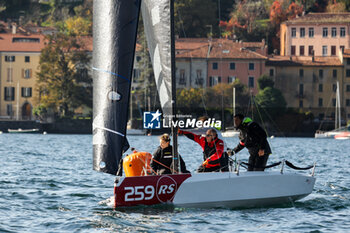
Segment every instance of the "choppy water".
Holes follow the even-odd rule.
[[[316,176],[317,180],[312,194],[306,198],[293,204],[270,208],[244,209],[186,209],[167,207],[146,207],[118,210],[112,210],[101,202],[113,194],[114,176],[92,171],[92,148],[90,135],[52,135],[0,134],[0,156],[1,160],[0,177],[0,232],[166,232],[194,232],[198,231],[215,232],[350,232],[350,141],[303,138],[275,138],[270,141],[274,153],[270,158],[269,163],[287,159],[300,166],[305,166],[317,162]],[[192,172],[200,164],[202,157],[200,147],[186,138],[179,137],[180,151],[188,167]],[[130,144],[138,149],[153,152],[159,142],[157,137],[129,136]],[[232,147],[237,143],[237,139],[226,139],[226,143]],[[248,159],[247,151],[239,152],[239,159]]]

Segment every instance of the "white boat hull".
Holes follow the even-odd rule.
[[[312,192],[314,185],[316,179],[312,176],[307,176],[294,173],[290,173],[282,174],[278,172],[243,172],[238,175],[232,172],[225,172],[221,173],[200,173],[176,175],[153,176],[143,179],[140,177],[130,177],[120,181],[116,190],[116,207],[122,206],[145,205],[164,203],[171,203],[176,206],[185,207],[199,207],[203,208],[218,207],[229,207],[227,208],[265,206],[277,204],[288,203],[302,198],[308,195]],[[129,187],[127,180],[140,179],[137,183],[131,182]],[[178,182],[179,176],[185,176],[182,181]]]

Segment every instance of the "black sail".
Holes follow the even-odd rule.
[[[98,171],[116,175],[118,165],[124,151],[130,147],[126,138],[126,128],[128,117],[128,112],[132,74],[136,40],[139,13],[141,0],[94,0],[93,5],[94,9],[93,16],[93,81],[94,85],[93,90],[93,169]]]

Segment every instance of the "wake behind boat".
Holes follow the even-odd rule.
[[[239,172],[241,163],[231,164],[229,172],[223,172],[179,174],[179,155],[177,151],[177,130],[172,127],[173,156],[174,158],[171,169],[173,174],[159,176],[149,175],[149,160],[150,154],[143,152],[139,158],[133,154],[125,157],[123,163],[126,176],[117,177],[114,189],[114,207],[118,208],[126,206],[149,205],[164,203],[188,207],[245,207],[262,206],[290,202],[304,197],[311,193],[315,182],[314,176],[283,172],[283,161],[281,172]],[[93,153],[93,166],[94,170],[116,175],[123,155],[130,146],[126,136],[129,103],[138,18],[141,6],[141,0],[130,1],[124,0],[94,0],[94,23],[93,68],[94,86]],[[175,71],[174,16],[174,0],[142,0],[142,12],[148,45],[151,57],[158,91],[163,112],[169,118],[163,119],[172,122],[176,122],[176,88]],[[296,168],[286,161],[287,166]],[[126,161],[136,163],[127,165]]]

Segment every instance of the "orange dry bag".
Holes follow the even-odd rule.
[[[147,152],[135,152],[123,158],[123,168],[125,172],[125,176],[127,177],[136,176],[144,176],[152,173],[152,170],[150,166],[150,162],[152,158],[151,154]]]

